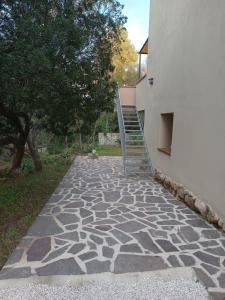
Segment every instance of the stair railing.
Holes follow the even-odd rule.
[[[126,148],[125,145],[126,137],[126,133],[124,125],[124,121],[123,117],[121,101],[120,97],[119,88],[117,88],[115,100],[115,104],[117,113],[119,127],[120,135],[121,150],[123,159],[123,163],[124,169],[125,174],[126,174],[125,161]]]
[[[138,112],[136,107],[137,120],[138,118],[139,125],[142,133],[143,139],[144,144],[146,153],[148,160],[151,171],[151,175],[154,176],[154,168],[153,168],[151,160],[150,155],[146,142],[144,133],[144,129],[142,123],[140,119],[139,113]]]

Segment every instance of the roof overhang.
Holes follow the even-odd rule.
[[[141,49],[138,53],[141,54],[148,54],[148,49],[149,51],[148,46],[148,37],[147,39],[143,45]]]

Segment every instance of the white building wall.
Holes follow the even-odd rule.
[[[148,60],[148,77],[154,77],[154,85],[150,86],[146,78],[137,85],[136,100],[138,110],[145,109],[145,133],[146,139],[154,166],[184,185],[201,199],[212,206],[225,220],[225,29],[225,0],[151,0],[151,10],[149,40],[151,48]],[[171,157],[156,150],[159,145],[160,114],[174,112],[173,140]]]

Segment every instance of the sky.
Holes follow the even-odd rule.
[[[119,0],[120,3],[124,5],[124,7],[123,11],[124,15],[128,17],[128,20],[125,26],[127,28],[130,40],[134,44],[135,48],[139,51],[144,43],[148,36],[149,22],[149,14],[150,0]]]

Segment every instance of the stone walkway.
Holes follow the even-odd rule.
[[[123,176],[121,157],[101,157],[97,160],[92,160],[85,157],[77,157],[74,163],[55,192],[51,197],[43,210],[13,253],[0,273],[0,279],[19,278],[25,278],[34,275],[44,276],[55,275],[72,275],[108,272],[120,273],[149,271],[174,267],[193,266],[197,274],[217,299],[225,298],[225,237],[212,226],[208,224],[183,204],[177,200],[160,185],[152,181],[138,178],[128,179]]]

